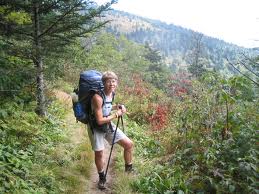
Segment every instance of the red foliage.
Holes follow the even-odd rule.
[[[148,84],[143,81],[142,77],[138,74],[134,74],[131,81],[126,85],[124,89],[125,93],[125,96],[135,96],[136,101],[134,102],[141,104],[145,101],[143,105],[140,110],[137,111],[138,118],[142,118],[147,124],[148,121],[152,128],[152,131],[159,131],[163,129],[167,126],[168,122],[168,111],[170,112],[167,104],[159,99],[154,97],[154,93],[151,93],[153,92],[149,90],[149,88]],[[134,115],[136,114],[131,114]]]
[[[191,88],[192,84],[190,78],[189,80],[189,75],[185,73],[177,73],[171,77],[171,82],[168,87],[169,93],[173,96],[175,96],[181,98],[185,95],[188,94]]]
[[[162,105],[155,105],[155,108],[154,105],[152,105],[148,108],[155,109],[154,113],[151,115],[150,115],[148,119],[151,124],[153,132],[154,131],[159,131],[165,128],[167,124],[168,120],[168,106]]]
[[[149,91],[148,88],[144,82],[140,75],[136,74],[135,73],[132,77],[132,80],[134,84],[130,87],[131,86],[127,86],[126,85],[125,90],[128,95],[131,95],[132,94],[137,96],[141,98],[146,97],[149,95]]]

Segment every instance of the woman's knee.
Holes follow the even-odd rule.
[[[129,139],[129,141],[128,145],[129,149],[132,149],[134,145],[132,140]]]
[[[132,140],[128,139],[130,138],[126,138],[124,139],[123,139],[121,143],[122,147],[126,150],[131,150],[133,148],[133,144]]]

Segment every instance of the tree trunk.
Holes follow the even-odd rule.
[[[35,52],[33,61],[36,69],[36,94],[37,105],[36,109],[36,113],[41,116],[45,116],[46,114],[45,100],[44,89],[44,80],[43,67],[43,63],[41,53],[41,41],[39,36],[40,34],[39,12],[39,6],[38,2],[35,2],[34,7],[34,32],[34,43],[35,45],[34,50]]]
[[[222,139],[224,140],[229,138],[230,137],[230,133],[229,129],[230,131],[229,124],[229,108],[228,101],[226,98],[226,123],[222,130],[221,135],[222,133]]]

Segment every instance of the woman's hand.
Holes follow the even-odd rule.
[[[125,112],[126,114],[126,109],[124,105],[118,105],[117,114],[118,116],[122,116]]]
[[[126,113],[126,107],[124,105],[120,105],[118,106],[121,111],[122,109],[122,113]]]
[[[120,108],[118,111],[117,109],[117,114],[119,117],[123,115],[123,112]]]

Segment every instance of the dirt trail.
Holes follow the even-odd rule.
[[[107,177],[106,187],[108,187],[104,190],[99,190],[97,187],[98,180],[99,178],[96,169],[94,164],[92,169],[90,177],[91,177],[88,188],[86,193],[93,194],[112,194],[112,187],[114,174],[112,174],[113,160],[113,154],[112,156],[108,172]],[[106,144],[106,149],[104,150],[105,162],[109,161],[108,160],[109,155],[110,151],[110,146],[107,146]],[[107,163],[106,165],[105,163],[105,169],[106,167]]]
[[[82,176],[79,177],[84,183],[85,188],[81,188],[78,193],[83,194],[113,194],[112,190],[113,178],[115,176],[112,172],[113,165],[114,155],[112,154],[110,165],[107,176],[107,184],[106,182],[107,189],[103,190],[102,191],[97,188],[98,179],[99,179],[97,171],[94,162],[92,165],[90,173],[90,177],[89,180]],[[81,126],[83,125],[75,125],[75,119],[72,111],[67,114],[66,118],[66,122],[68,126],[71,126],[72,133],[71,138],[71,142],[76,145],[81,143],[85,140],[83,138],[85,134],[86,130],[86,129]],[[67,106],[72,108],[72,103],[71,96],[68,94],[64,92],[57,90],[54,91],[55,96]],[[110,146],[106,144],[106,149],[104,150],[105,162],[107,163],[110,151]],[[108,164],[105,164],[105,170],[107,165]]]

